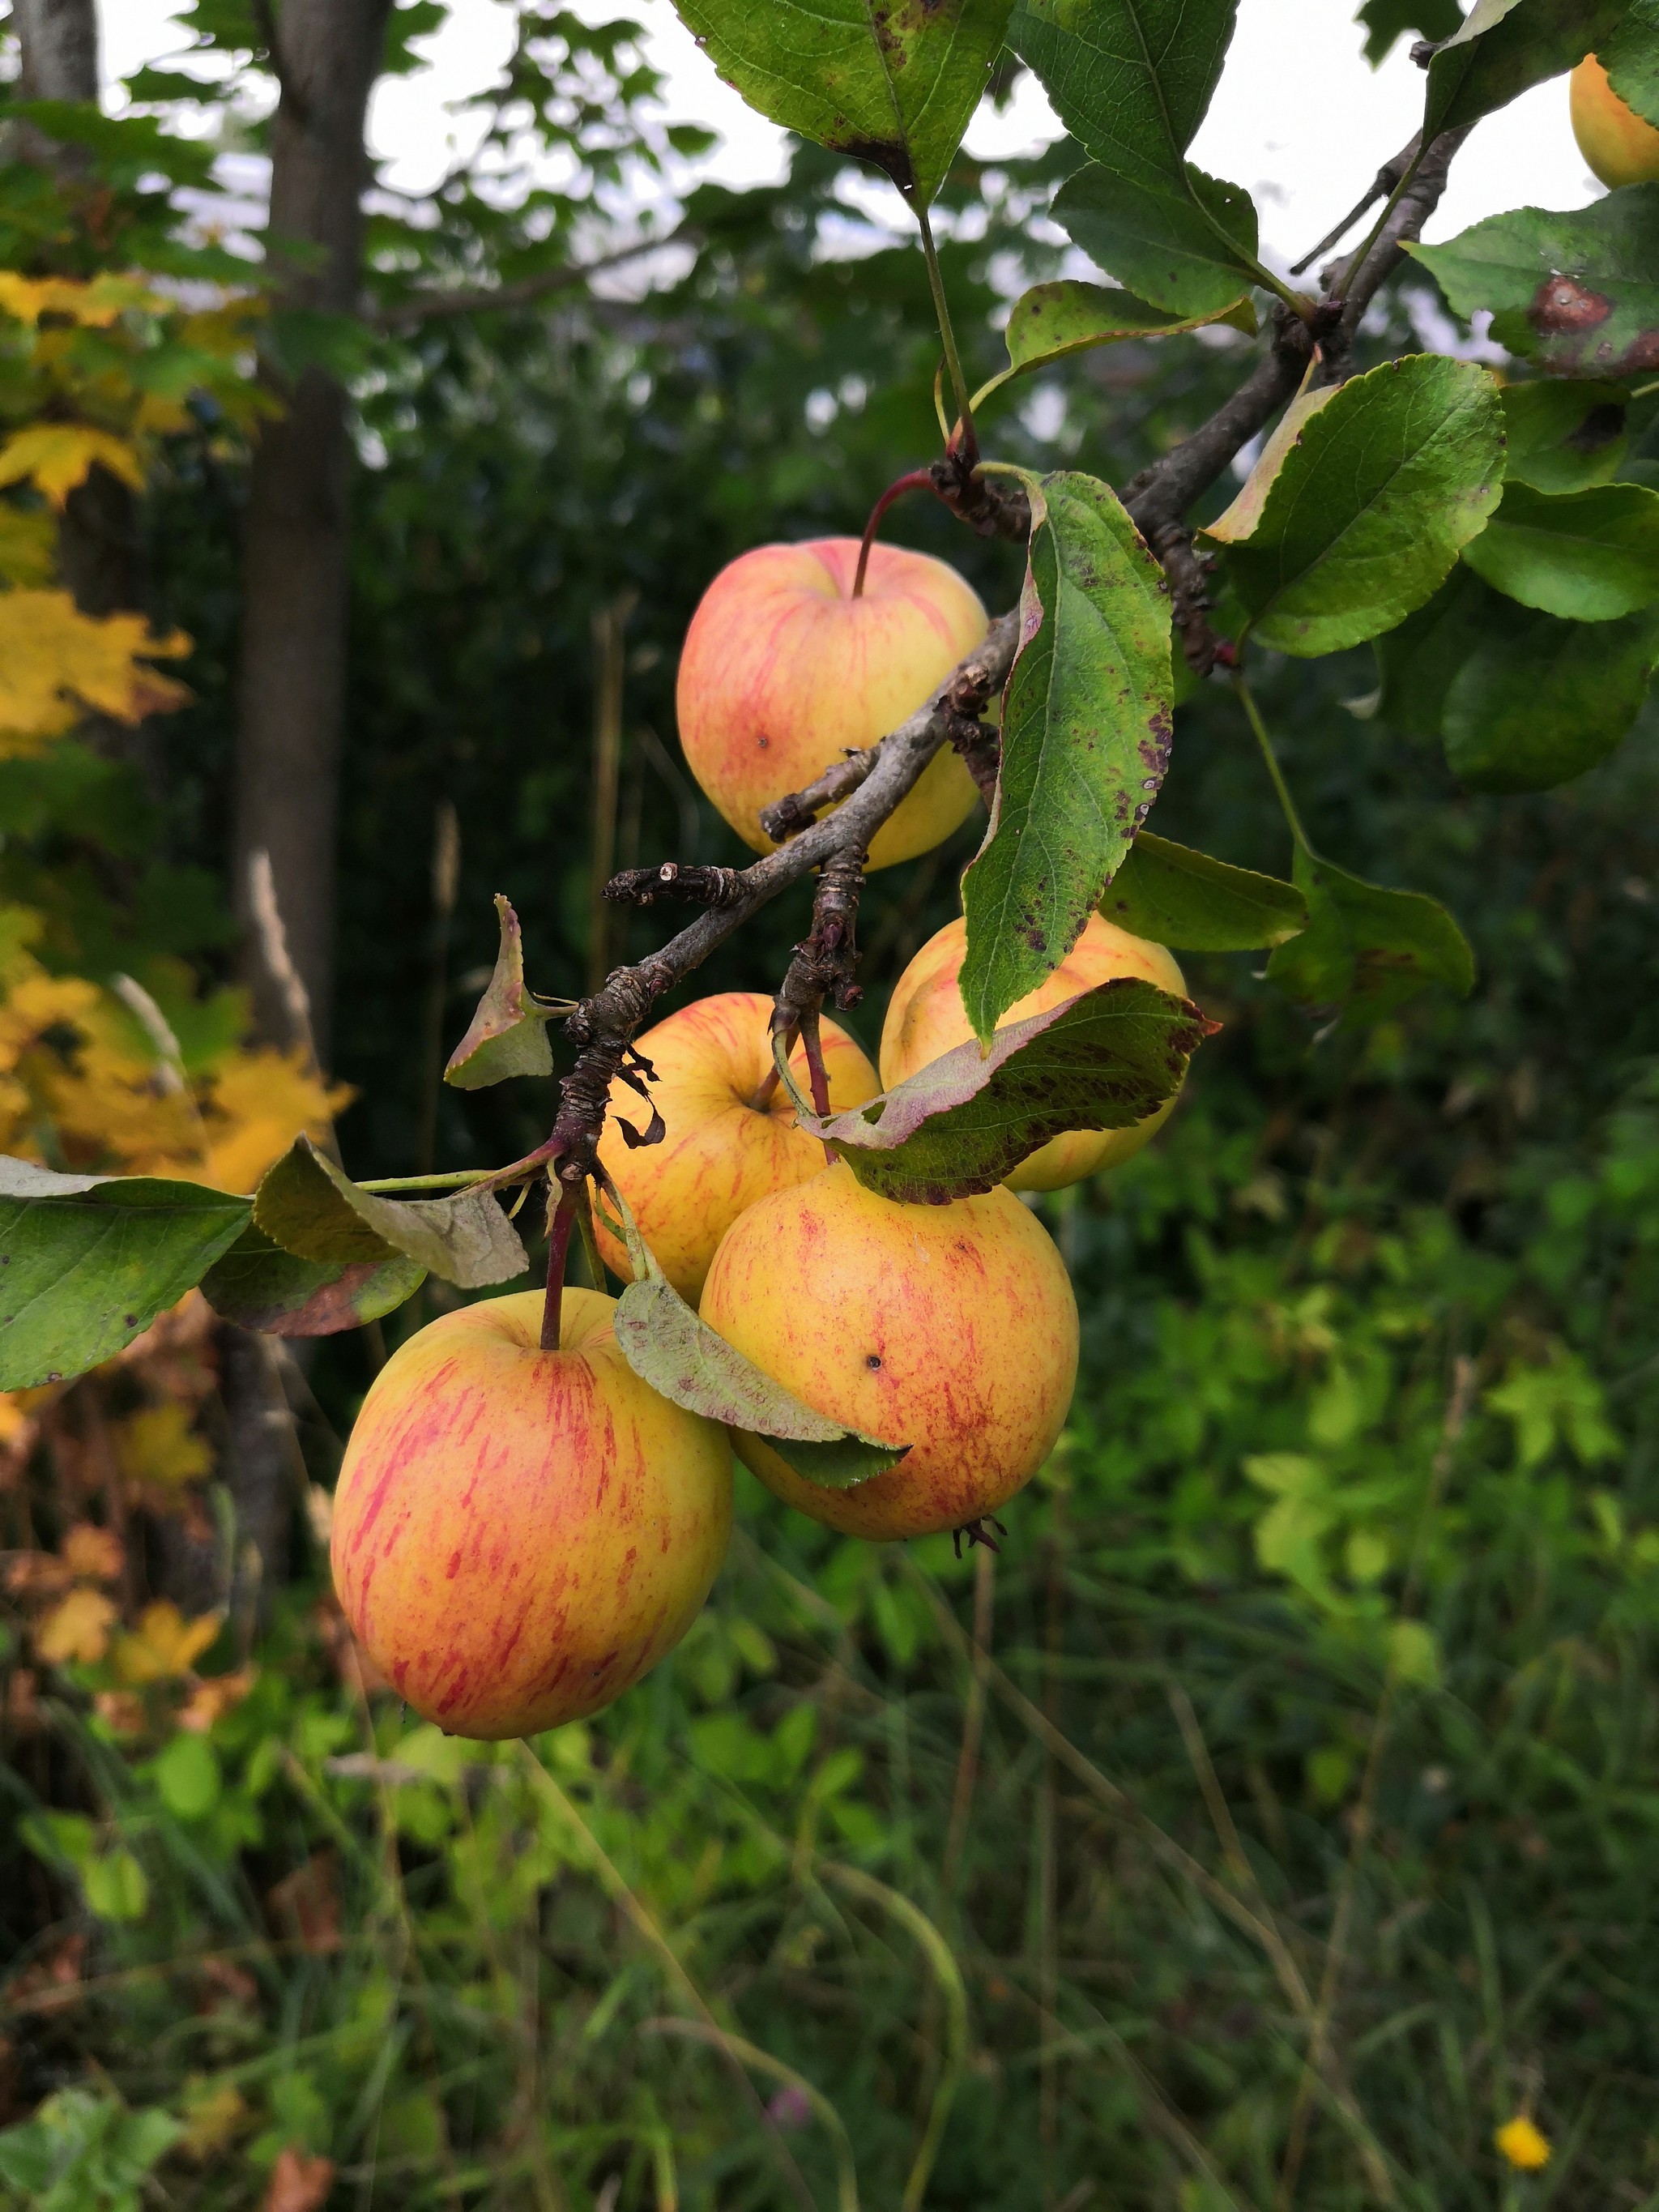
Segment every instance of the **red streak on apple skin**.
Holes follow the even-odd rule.
[[[535,1732],[608,1704],[677,1642],[705,1597],[730,1534],[731,1470],[725,1432],[667,1404],[627,1369],[607,1323],[611,1301],[576,1291],[568,1294],[567,1347],[555,1355],[538,1351],[540,1293],[492,1300],[446,1316],[403,1346],[375,1382],[354,1429],[337,1493],[333,1553],[337,1593],[356,1632],[411,1706],[452,1732],[491,1738]]]

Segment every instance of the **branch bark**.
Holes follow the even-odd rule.
[[[381,309],[370,318],[377,328],[401,331],[429,321],[480,313],[508,311],[586,283],[589,279],[671,246],[696,242],[702,237],[699,228],[684,223],[659,237],[642,239],[584,263],[566,264],[502,285],[414,293],[395,305]]]
[[[235,901],[245,927],[252,921],[248,862],[257,849],[270,852],[276,898],[309,1000],[319,1049],[326,1059],[331,1017],[338,768],[345,681],[349,583],[350,453],[344,391],[332,375],[313,364],[290,380],[272,369],[286,411],[262,434],[252,471],[246,524],[234,842]],[[283,89],[273,128],[270,251],[283,307],[347,315],[358,305],[363,229],[361,200],[367,173],[363,133],[368,98],[380,66],[390,0],[285,0],[273,63]],[[258,934],[249,928],[247,963],[258,1022],[264,1034],[280,1039],[288,1028],[279,985],[258,957]]]

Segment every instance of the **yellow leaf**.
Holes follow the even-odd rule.
[[[58,277],[31,279],[10,270],[0,270],[0,309],[23,323],[37,325],[44,314],[56,315],[89,327],[107,327],[130,308],[137,307],[165,313],[173,303],[154,293],[141,277],[105,272],[89,281]]]
[[[72,1659],[91,1663],[101,1658],[108,1646],[110,1630],[117,1617],[117,1608],[111,1600],[97,1591],[82,1587],[73,1590],[37,1623],[33,1637],[36,1653],[46,1664],[62,1665]]]
[[[0,486],[31,480],[55,507],[62,508],[70,493],[84,482],[93,466],[99,464],[136,489],[143,489],[143,474],[137,453],[127,441],[105,431],[83,424],[40,422],[15,433],[0,449]]]
[[[33,586],[49,583],[53,568],[58,526],[45,511],[27,511],[9,503],[0,503],[0,580],[13,586]]]
[[[250,1692],[257,1679],[257,1669],[250,1665],[228,1674],[198,1681],[177,1714],[179,1728],[192,1734],[207,1734],[220,1717],[240,1704]]]
[[[228,2081],[212,2085],[198,2081],[186,2086],[181,2114],[185,2127],[177,2148],[194,2160],[202,2161],[225,2148],[249,2122],[249,2108],[237,2087]]]
[[[21,1441],[32,1427],[31,1417],[15,1394],[0,1394],[0,1450]]]
[[[222,1063],[216,1072],[205,1121],[210,1138],[201,1171],[202,1179],[217,1188],[241,1194],[253,1189],[266,1170],[279,1159],[302,1130],[319,1140],[354,1094],[348,1086],[329,1087],[308,1068],[302,1055],[261,1049],[243,1051]]]
[[[59,1556],[69,1572],[77,1579],[89,1581],[113,1581],[120,1576],[125,1560],[122,1544],[112,1530],[85,1522],[69,1528],[59,1547]]]
[[[182,634],[152,637],[142,616],[122,613],[99,618],[81,615],[67,592],[16,591],[0,594],[0,728],[27,736],[56,736],[78,719],[78,702],[132,726],[150,713],[172,710],[191,696],[185,687],[143,664],[149,659],[182,656],[191,648]]]
[[[114,1651],[115,1669],[123,1681],[134,1687],[185,1673],[217,1636],[222,1616],[215,1613],[188,1621],[171,1601],[160,1601],[145,1608],[134,1631],[120,1637]]]
[[[176,1401],[169,1401],[143,1409],[116,1425],[113,1432],[117,1462],[122,1474],[130,1483],[178,1489],[210,1472],[215,1459],[210,1444],[191,1428],[191,1408]]]

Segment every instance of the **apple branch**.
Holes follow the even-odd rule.
[[[859,758],[866,763],[856,787],[841,806],[737,874],[741,890],[710,908],[645,960],[615,970],[599,992],[582,1000],[567,1020],[566,1031],[578,1049],[575,1065],[561,1083],[560,1105],[544,1153],[557,1163],[557,1179],[568,1186],[592,1174],[612,1080],[623,1068],[635,1035],[657,1000],[691,973],[750,915],[790,884],[844,854],[866,851],[875,834],[914,787],[937,751],[950,738],[952,716],[977,713],[1006,678],[1018,641],[1018,611],[996,617],[984,639],[906,721]]]
[[[608,902],[647,908],[661,899],[718,908],[738,903],[745,896],[744,872],[728,866],[684,865],[670,860],[656,867],[626,869],[611,877],[603,888],[602,896]]]

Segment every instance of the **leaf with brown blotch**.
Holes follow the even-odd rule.
[[[1191,1052],[1219,1027],[1196,1006],[1139,978],[1120,977],[995,1033],[987,1053],[969,1039],[866,1106],[822,1120],[801,1114],[801,1126],[829,1144],[865,1186],[898,1202],[938,1204],[992,1189],[1025,1158],[1054,1137],[1074,1130],[1126,1129],[1150,1115],[1180,1088]]]
[[[468,1029],[445,1069],[445,1082],[465,1090],[480,1089],[514,1076],[550,1076],[554,1064],[545,1028],[548,1021],[569,1010],[570,1002],[543,1004],[530,993],[525,982],[521,927],[514,908],[503,895],[497,894],[495,901],[500,924],[500,945],[495,970]]]
[[[653,1389],[678,1406],[744,1431],[763,1436],[794,1473],[826,1488],[846,1489],[893,1468],[908,1454],[909,1445],[888,1446],[848,1429],[802,1403],[701,1320],[671,1285],[645,1244],[622,1195],[611,1186],[608,1194],[621,1213],[621,1224],[605,1225],[627,1245],[635,1279],[622,1293],[614,1321],[616,1338],[631,1369]]]
[[[216,1313],[242,1327],[286,1339],[317,1338],[363,1325],[402,1304],[425,1280],[425,1268],[400,1252],[347,1263],[308,1260],[283,1249],[251,1224],[202,1279],[201,1291]]]

